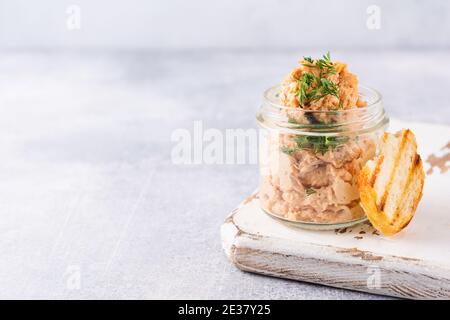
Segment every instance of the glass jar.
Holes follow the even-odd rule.
[[[259,199],[262,210],[274,217],[299,227],[318,230],[327,230],[345,227],[365,221],[365,214],[359,203],[359,194],[357,182],[359,172],[366,162],[376,156],[378,139],[388,126],[389,120],[384,110],[381,96],[377,91],[363,86],[359,86],[360,100],[368,102],[365,107],[337,110],[310,110],[282,106],[279,97],[280,87],[276,86],[267,90],[264,94],[263,103],[257,115],[257,121],[260,128],[260,152],[259,157],[260,173]]]

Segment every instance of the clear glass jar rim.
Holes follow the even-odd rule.
[[[376,130],[387,125],[389,120],[383,107],[382,98],[381,94],[374,89],[361,85],[359,87],[359,94],[362,99],[367,102],[367,106],[347,109],[319,110],[306,110],[302,108],[289,107],[280,104],[279,93],[280,95],[280,86],[278,85],[267,89],[264,93],[264,100],[257,116],[258,124],[263,127],[281,130],[295,134],[306,132],[310,135],[339,135],[351,132],[354,134],[359,134]],[[308,118],[324,117],[337,120],[333,122],[317,123],[292,123],[287,115],[297,115],[301,117]]]
[[[358,110],[363,109],[369,112],[380,104],[382,100],[382,95],[376,90],[370,87],[363,85],[357,86],[364,91],[369,92],[373,95],[372,101],[367,101],[367,105],[363,107],[358,108],[342,109],[320,110],[311,110],[307,109],[299,108],[298,109],[305,113],[316,113],[337,115],[342,114],[354,113]],[[263,96],[264,102],[268,103],[275,108],[279,110],[290,110],[297,109],[292,107],[281,104],[279,100],[278,95],[280,91],[280,85],[275,85],[265,90]]]

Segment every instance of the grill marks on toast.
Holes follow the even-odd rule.
[[[370,179],[369,184],[371,187],[374,187],[376,180],[381,169],[381,166],[384,160],[384,156],[383,155],[379,155],[378,159],[377,159],[375,167],[372,174],[371,175]]]
[[[391,190],[394,178],[399,169],[399,165],[400,159],[405,149],[407,141],[408,130],[402,134],[400,144],[394,159],[394,163],[392,164],[392,168],[390,172],[388,181],[385,187],[384,186],[384,191],[378,201],[377,205],[379,210],[383,212],[386,202],[387,198]]]
[[[394,135],[385,133],[381,140],[381,153],[376,160],[374,165],[367,164],[360,172],[359,182],[361,201],[361,205],[375,228],[385,235],[391,235],[396,233],[406,226],[411,221],[422,195],[422,191],[424,182],[424,174],[422,162],[420,157],[417,153],[417,144],[413,133],[409,129],[398,132]]]
[[[417,154],[417,145],[413,133],[408,130],[404,131],[403,139],[400,143],[404,143],[400,152],[400,156],[392,182],[391,190],[387,196],[383,210],[391,221],[392,224],[401,222],[395,220],[401,218],[398,209],[401,205],[408,191],[413,187],[415,175],[415,166]]]
[[[403,191],[402,196],[396,208],[395,215],[401,228],[405,227],[409,223],[412,218],[415,211],[422,196],[422,192],[424,183],[424,174],[423,165],[420,157],[417,153],[414,160],[413,164],[408,177],[408,182],[407,186]],[[405,216],[401,214],[407,212],[412,212],[412,214]]]
[[[410,170],[409,171],[405,186],[397,204],[392,223],[400,218],[400,210],[404,202],[406,197],[407,197],[408,191],[411,187],[413,183],[415,175],[415,170],[417,161],[416,159],[418,158],[420,162],[420,156],[417,154],[415,154],[415,159],[413,160],[413,164]]]

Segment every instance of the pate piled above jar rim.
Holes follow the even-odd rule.
[[[376,130],[388,124],[389,120],[383,107],[382,98],[381,94],[375,89],[362,85],[358,86],[360,98],[367,102],[367,106],[344,109],[311,110],[299,107],[295,108],[283,105],[280,100],[280,85],[276,85],[268,89],[264,92],[262,105],[257,114],[257,120],[259,125],[264,128],[281,130],[287,133],[291,133],[308,132],[308,135],[330,135],[328,136],[347,134],[359,135]],[[298,123],[291,119],[300,118],[313,119],[306,123]],[[317,118],[324,119],[331,119],[334,121],[318,121]]]

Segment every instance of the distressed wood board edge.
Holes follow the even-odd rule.
[[[411,260],[405,257],[387,256],[381,257],[374,253],[350,248],[342,248],[306,243],[299,244],[289,243],[287,239],[278,239],[248,232],[235,223],[234,217],[242,207],[253,201],[258,201],[256,191],[229,214],[221,228],[222,245],[230,261],[241,270],[260,274],[347,289],[371,293],[411,299],[450,299],[450,275],[448,271],[421,261]]]

